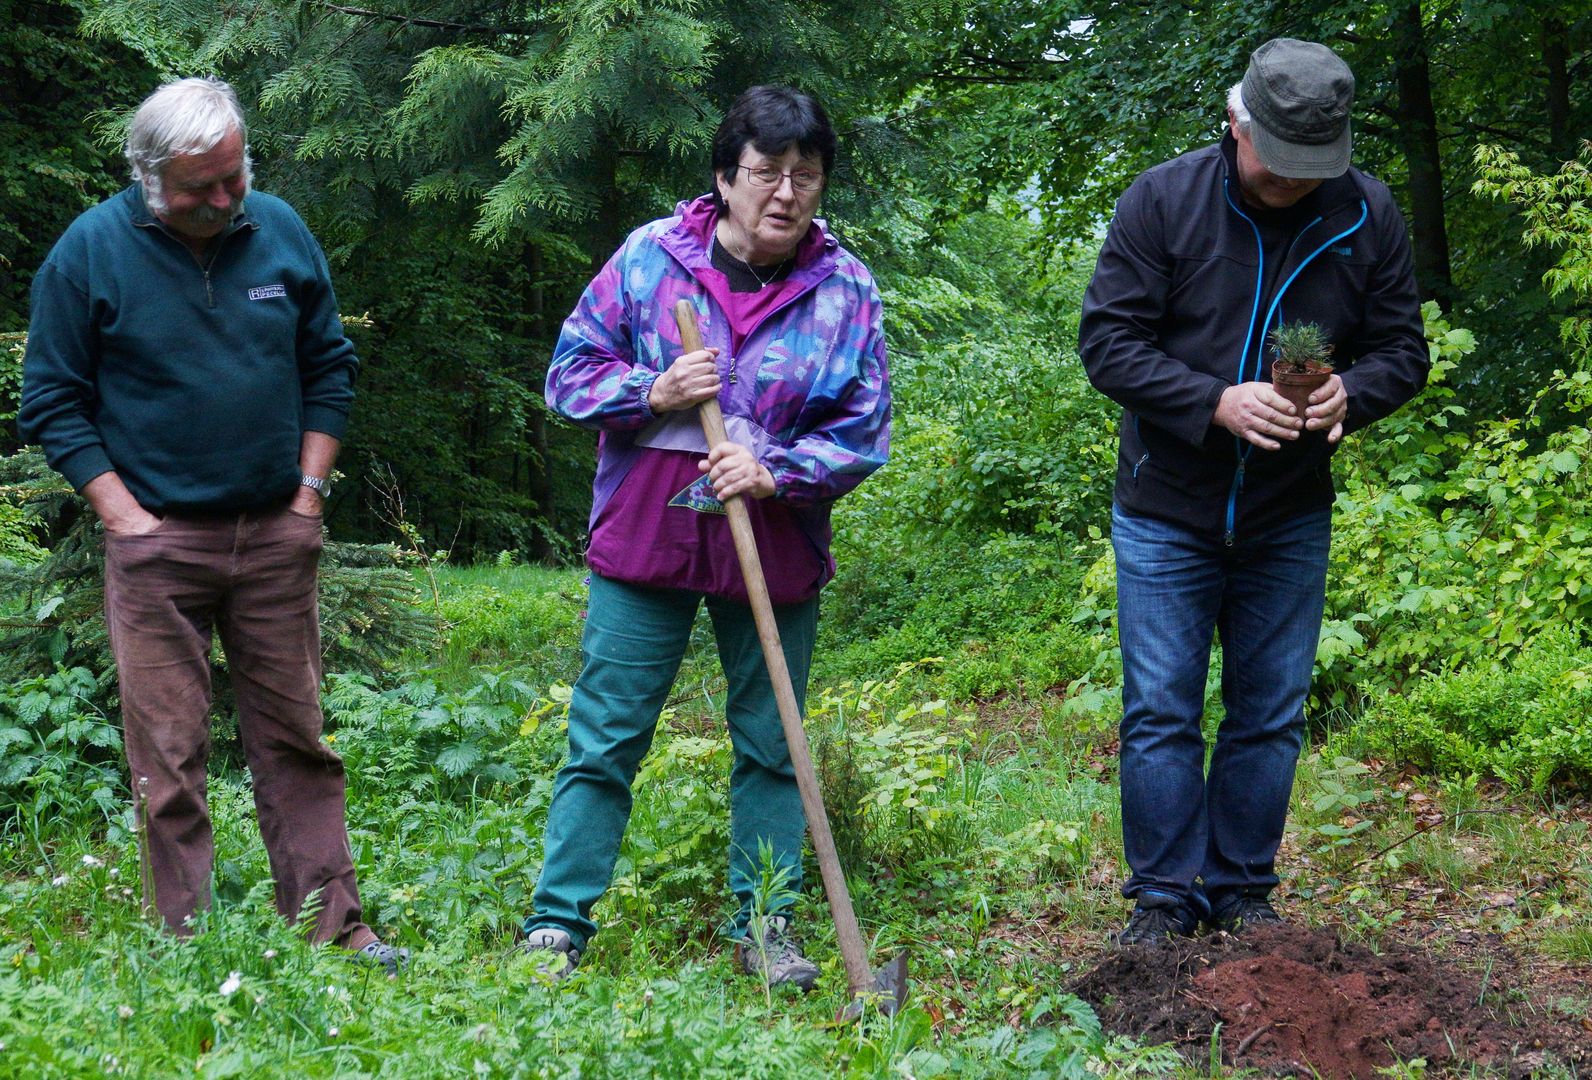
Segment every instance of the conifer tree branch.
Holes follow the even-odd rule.
[[[384,12],[332,3],[328,0],[320,0],[320,7],[339,13],[362,18],[383,20],[420,27],[477,33],[503,34],[512,32],[506,28],[482,24],[465,24],[388,12]]]

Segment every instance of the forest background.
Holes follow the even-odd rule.
[[[222,850],[211,933],[182,947],[154,936],[138,917],[137,868],[98,596],[98,545],[91,516],[14,436],[0,465],[0,926],[0,1069],[36,1075],[456,1073],[785,1075],[798,1063],[868,1075],[1167,1071],[1162,1051],[1110,1038],[1065,987],[1120,915],[1112,734],[1117,676],[1108,518],[1115,410],[1087,387],[1075,351],[1078,301],[1115,197],[1139,170],[1219,136],[1225,95],[1259,42],[1284,35],[1330,42],[1356,71],[1355,164],[1390,183],[1408,217],[1436,368],[1419,402],[1344,446],[1329,599],[1288,856],[1298,871],[1287,899],[1311,920],[1341,921],[1371,942],[1410,926],[1484,929],[1555,972],[1592,964],[1587,783],[1592,777],[1592,517],[1585,415],[1592,389],[1592,2],[1057,2],[596,0],[550,3],[5,0],[0,18],[0,407],[14,412],[31,276],[71,218],[127,183],[118,143],[131,108],[162,78],[213,71],[239,88],[259,187],[289,199],[323,243],[364,369],[332,501],[324,602],[332,738],[351,763],[350,823],[368,903],[386,935],[424,948],[405,990],[356,981],[273,922],[219,657],[214,799]],[[891,465],[841,504],[809,720],[866,922],[880,949],[909,942],[928,955],[918,1006],[896,1023],[835,1035],[799,1021],[826,1011],[735,987],[713,938],[724,841],[722,695],[705,632],[662,726],[599,945],[574,985],[549,990],[508,949],[535,870],[568,682],[575,674],[593,438],[551,417],[540,393],[553,338],[583,285],[629,230],[707,189],[707,141],[733,96],[754,82],[792,82],[824,100],[842,137],[822,214],[874,271],[885,297],[897,413]],[[817,896],[806,896],[811,952],[825,956],[828,994],[841,990]],[[1592,1010],[1583,991],[1524,1002],[1577,1024]]]

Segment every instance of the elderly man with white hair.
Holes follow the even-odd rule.
[[[1386,185],[1350,166],[1353,75],[1325,45],[1280,37],[1255,49],[1242,82],[1229,94],[1229,130],[1221,141],[1149,169],[1120,198],[1082,308],[1079,350],[1093,385],[1123,407],[1112,522],[1123,673],[1120,767],[1124,852],[1132,873],[1121,890],[1136,906],[1117,941],[1132,945],[1193,933],[1199,925],[1230,932],[1281,919],[1271,900],[1323,611],[1334,492],[1329,464],[1340,438],[1389,414],[1422,389],[1429,365],[1405,224]],[[1267,363],[1275,330],[1315,324],[1331,348],[1335,372],[1298,404],[1277,392]],[[1207,771],[1202,721],[1213,635],[1222,643],[1221,719]]]
[[[351,403],[357,359],[340,323],[325,257],[299,216],[279,198],[253,191],[243,114],[232,88],[217,79],[185,79],[162,85],[138,108],[125,148],[135,183],[73,221],[35,277],[19,424],[24,439],[42,444],[48,461],[87,499],[105,526],[105,616],[119,678],[128,762],[154,905],[174,933],[190,933],[189,917],[210,904],[213,844],[206,793],[211,638],[220,633],[236,694],[240,733],[282,915],[313,918],[312,938],[350,948],[356,958],[397,974],[409,952],[386,945],[364,924],[346,828],[343,762],[323,743],[316,579],[322,540],[322,504]]]

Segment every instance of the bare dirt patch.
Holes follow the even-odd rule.
[[[1514,985],[1494,969],[1485,987],[1481,978],[1434,955],[1393,942],[1379,951],[1341,940],[1333,930],[1289,926],[1257,928],[1238,938],[1222,934],[1159,946],[1115,951],[1071,988],[1094,1007],[1108,1030],[1148,1042],[1174,1042],[1195,1061],[1206,1062],[1218,1023],[1223,1062],[1278,1076],[1319,1076],[1333,1080],[1371,1080],[1382,1067],[1423,1057],[1438,1074],[1446,1067],[1477,1065],[1511,1078],[1529,1078],[1553,1063],[1583,1068],[1592,1061],[1592,1035],[1564,1019],[1508,1005]]]

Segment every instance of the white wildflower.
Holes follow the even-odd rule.
[[[111,879],[115,879],[119,877],[119,868],[112,867],[108,872],[107,876]]]
[[[339,1033],[339,1029],[334,1026],[333,1027],[329,1027],[327,1033],[329,1037],[336,1038]]]
[[[263,958],[267,960],[274,959],[278,954],[277,950],[273,949],[267,949],[263,954]]]
[[[239,989],[241,985],[241,973],[236,971],[232,971],[219,987],[220,994],[224,997],[229,997]]]
[[[51,880],[51,885],[54,887],[61,887],[67,884],[70,880],[69,876],[65,874],[62,874],[55,877]]]
[[[89,868],[96,868],[104,865],[103,861],[91,854],[85,854],[82,858],[82,865]]]
[[[136,1011],[130,1006],[124,1004],[117,1007],[117,1012],[119,1017],[124,1020],[132,1018]]]

